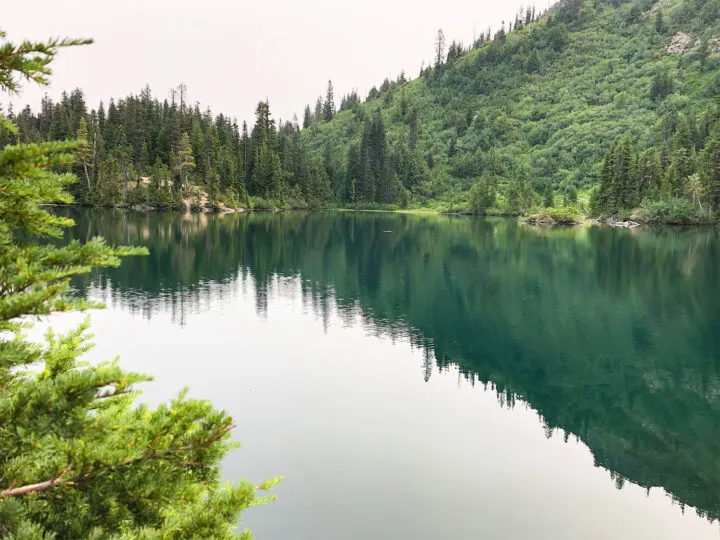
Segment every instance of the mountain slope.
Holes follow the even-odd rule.
[[[350,183],[354,172],[347,156],[352,145],[361,141],[365,120],[380,113],[394,155],[411,146],[411,126],[417,113],[417,152],[432,168],[415,184],[405,184],[414,200],[421,204],[437,198],[449,205],[467,204],[467,191],[479,178],[489,175],[498,186],[501,197],[498,206],[508,203],[506,191],[513,179],[527,179],[539,194],[550,181],[562,194],[587,189],[600,182],[602,156],[621,138],[628,135],[638,149],[665,145],[675,131],[678,113],[686,113],[701,122],[711,108],[719,83],[715,53],[705,59],[700,49],[704,37],[712,50],[715,36],[720,35],[718,1],[629,2],[577,1],[562,2],[538,21],[506,33],[500,32],[490,40],[406,83],[388,83],[378,96],[337,114],[331,122],[321,122],[304,132],[306,144],[333,157],[333,169]],[[528,206],[536,197],[531,193],[519,206]]]

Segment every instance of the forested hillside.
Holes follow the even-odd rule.
[[[577,1],[564,1],[534,23],[531,13],[514,21],[511,30],[483,37],[467,52],[453,43],[445,55],[439,39],[436,63],[413,82],[387,82],[364,103],[337,115],[332,122],[320,122],[305,134],[313,148],[333,156],[345,200],[403,201],[405,197],[424,205],[439,199],[446,206],[485,208],[491,206],[516,212],[541,203],[552,206],[561,197],[571,203],[595,185],[604,185],[594,206],[597,213],[610,213],[631,208],[647,199],[687,194],[688,178],[698,172],[704,192],[694,200],[718,208],[718,199],[709,197],[716,183],[717,160],[710,142],[719,115],[715,102],[720,83],[717,65],[720,1]],[[387,177],[377,172],[376,148],[394,164]],[[603,167],[603,156],[620,141],[628,157],[626,166],[617,157],[617,148]],[[370,148],[369,160],[363,153]]]
[[[182,84],[169,100],[158,101],[147,88],[140,93],[88,111],[81,90],[75,90],[56,104],[45,98],[38,113],[27,108],[11,115],[26,141],[80,137],[89,143],[78,153],[76,198],[83,203],[108,205],[143,204],[166,207],[183,206],[185,199],[204,206],[317,207],[327,204],[358,207],[427,206],[444,209],[521,213],[538,206],[580,207],[597,215],[624,214],[639,206],[646,219],[710,220],[720,207],[720,109],[715,99],[720,89],[720,0],[564,0],[542,15],[529,7],[495,33],[487,32],[469,46],[453,42],[448,45],[440,30],[436,39],[436,59],[413,81],[402,72],[394,81],[386,80],[363,100],[354,92],[341,98],[337,112],[331,82],[324,97],[305,109],[302,122],[274,122],[268,103],[259,103],[253,128],[186,102],[186,89]]]

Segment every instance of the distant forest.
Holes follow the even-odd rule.
[[[23,142],[79,138],[88,142],[78,153],[74,171],[80,179],[73,189],[77,202],[93,205],[146,205],[167,208],[184,207],[188,200],[194,207],[316,208],[329,205],[362,208],[424,207],[481,213],[525,213],[541,207],[564,207],[595,215],[637,215],[647,220],[684,221],[714,220],[720,205],[720,108],[719,104],[720,0],[672,0],[661,4],[648,0],[563,0],[544,14],[527,7],[494,33],[488,30],[469,45],[447,41],[441,29],[435,37],[435,57],[414,80],[404,73],[373,88],[364,99],[355,92],[340,97],[338,108],[331,81],[324,95],[291,121],[275,122],[267,102],[258,103],[252,129],[231,117],[188,103],[186,86],[181,85],[161,102],[148,89],[90,110],[80,89],[64,94],[56,104],[46,97],[36,113],[30,107],[10,113]],[[5,134],[3,144],[15,142]]]

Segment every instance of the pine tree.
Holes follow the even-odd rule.
[[[320,122],[323,118],[323,102],[321,97],[318,97],[315,107],[314,118],[315,123]]]
[[[525,71],[528,73],[537,73],[540,69],[540,58],[538,54],[537,50],[533,49],[533,50],[528,57],[525,66]]]
[[[70,164],[81,142],[48,142],[5,146],[0,152],[0,422],[0,536],[4,538],[78,538],[122,536],[129,538],[235,538],[233,530],[241,510],[262,501],[255,498],[256,488],[245,482],[232,487],[219,488],[219,463],[232,445],[228,440],[233,420],[206,402],[188,399],[184,394],[167,406],[154,409],[133,406],[137,384],[149,379],[141,375],[122,371],[116,361],[89,365],[79,359],[88,348],[87,323],[63,336],[48,332],[45,345],[28,341],[23,332],[37,316],[99,306],[68,296],[71,276],[88,273],[93,267],[118,265],[122,257],[144,253],[141,249],[108,247],[99,237],[83,244],[76,241],[61,247],[46,240],[59,238],[72,221],[45,210],[39,203],[72,201],[64,188],[75,179],[70,175],[54,173]],[[0,90],[16,90],[19,77],[45,84],[50,73],[49,64],[60,47],[80,44],[86,41],[56,40],[45,43],[0,44]],[[0,129],[17,133],[16,127],[5,117],[0,115]]]
[[[327,90],[326,97],[325,101],[323,105],[323,119],[327,122],[332,120],[336,112],[334,100],[334,92],[333,88],[332,81],[329,80]]]
[[[435,43],[435,68],[439,70],[445,58],[445,53],[446,39],[443,30],[439,29],[437,32]]]
[[[319,208],[329,200],[331,189],[329,176],[322,162],[318,158],[314,158],[306,165],[307,169],[305,175],[308,182],[305,196],[310,208]]]
[[[470,210],[476,214],[483,214],[495,204],[497,193],[497,187],[495,181],[487,176],[483,176],[478,182],[474,184],[469,193],[469,200]]]
[[[702,71],[705,71],[706,65],[711,52],[711,49],[709,41],[707,37],[703,37],[697,50],[697,56],[700,63]]]
[[[554,195],[554,191],[552,182],[547,182],[543,196],[543,204],[546,208],[550,208],[555,206]]]
[[[709,199],[711,209],[715,211],[720,210],[720,127],[716,127],[711,139],[706,146],[702,158],[703,165],[702,170],[703,176],[702,180]]]
[[[409,124],[409,132],[408,145],[411,151],[416,148],[418,136],[418,114],[417,109],[413,108],[410,113]]]
[[[308,128],[312,125],[313,121],[312,113],[309,105],[306,105],[304,113],[303,122],[303,129],[307,129]]]
[[[177,159],[177,171],[181,179],[183,185],[187,186],[189,182],[189,173],[196,168],[195,159],[191,143],[190,138],[187,132],[184,132],[181,137],[179,147]]]
[[[88,197],[92,191],[91,178],[88,169],[92,162],[92,151],[89,142],[89,136],[87,123],[85,118],[81,118],[79,124],[76,136],[76,140],[80,141],[80,145],[75,153],[76,162],[82,167],[87,184]]]
[[[157,160],[153,167],[151,175],[150,194],[151,203],[157,207],[163,209],[168,209],[172,207],[171,178],[170,171],[166,165],[159,160]]]
[[[658,200],[664,197],[664,190],[660,158],[656,150],[650,149],[641,155],[638,164],[637,180],[635,188],[634,199],[635,206],[647,198]]]
[[[664,34],[666,30],[663,13],[662,9],[658,9],[655,22],[655,28],[656,32],[660,34]]]

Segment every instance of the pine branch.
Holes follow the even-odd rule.
[[[72,470],[72,466],[68,465],[66,469],[59,475],[50,480],[34,484],[27,485],[15,488],[10,488],[0,492],[0,498],[14,497],[18,497],[37,492],[48,490],[62,483],[63,479]]]
[[[101,472],[110,471],[114,471],[141,462],[162,460],[187,452],[208,447],[212,444],[218,441],[237,426],[234,424],[229,424],[219,429],[208,438],[200,442],[173,449],[168,449],[162,452],[147,452],[136,458],[100,469],[92,470],[72,479],[72,483],[87,481]]]
[[[92,470],[73,478],[67,480],[67,484],[72,484],[89,480],[96,476],[99,472],[113,471],[141,462],[152,460],[162,460],[185,452],[189,452],[201,448],[206,448],[219,440],[237,426],[233,424],[230,424],[219,429],[208,438],[199,443],[187,445],[179,448],[169,449],[163,452],[154,452],[146,453],[136,458],[100,469]],[[68,467],[59,475],[50,480],[46,481],[14,488],[9,488],[0,492],[0,499],[11,497],[20,497],[28,494],[47,490],[55,487],[61,484],[65,478],[72,470],[72,465],[68,465]]]

